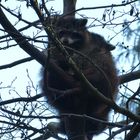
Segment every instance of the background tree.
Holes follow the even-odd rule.
[[[4,81],[0,81],[0,91],[1,95],[0,110],[0,135],[1,139],[41,139],[47,139],[51,137],[58,139],[64,139],[58,135],[55,127],[50,129],[46,126],[51,119],[63,117],[63,116],[51,115],[56,112],[50,109],[43,97],[39,88],[31,76],[35,69],[30,70],[26,70],[26,79],[28,82],[23,82],[24,86],[24,90],[18,90],[21,84],[15,84],[18,79],[18,72],[22,76],[21,70],[27,65],[24,63],[35,60],[45,67],[47,56],[40,52],[47,47],[47,36],[49,35],[60,49],[60,50],[65,52],[58,40],[54,36],[49,24],[44,23],[45,18],[58,13],[52,8],[48,9],[48,1],[21,0],[19,1],[15,1],[15,7],[13,8],[9,5],[9,1],[2,1],[0,5],[0,33],[1,67],[0,65],[1,73],[1,78],[4,77],[5,83],[8,85],[4,85]],[[70,14],[73,16],[77,15],[81,17],[85,17],[89,19],[88,29],[97,32],[99,29],[106,33],[105,38],[116,46],[116,51],[114,52],[120,76],[120,89],[118,97],[118,105],[105,97],[99,96],[100,94],[94,87],[90,87],[96,92],[95,96],[99,98],[108,105],[112,107],[113,110],[111,115],[113,119],[109,122],[101,122],[108,124],[108,129],[105,133],[110,132],[106,135],[108,140],[113,138],[118,139],[121,132],[125,132],[121,136],[128,140],[133,139],[138,136],[140,125],[140,118],[139,114],[140,106],[139,102],[140,100],[140,93],[139,80],[132,82],[135,80],[140,78],[139,61],[139,12],[138,8],[139,0],[127,1],[118,1],[121,3],[90,7],[79,8],[75,10],[76,1],[70,1],[66,0],[64,3],[64,14]],[[84,15],[79,12],[86,11],[87,10],[94,11],[98,11],[102,10],[102,15],[96,17],[90,16],[87,14]],[[35,19],[29,19],[24,15],[25,9],[31,12],[35,15]],[[11,72],[15,72],[15,77],[9,82],[8,72]],[[56,69],[54,64],[52,62],[48,69]],[[11,62],[9,56],[16,56],[14,62]],[[20,51],[21,47],[28,55],[21,51]],[[9,64],[7,64],[4,60],[6,57]],[[94,119],[87,116],[83,116],[89,119]],[[24,9],[21,8],[23,4]],[[10,67],[9,71],[6,69]],[[5,57],[6,53],[9,54]],[[16,68],[20,66],[20,69]],[[7,72],[4,76],[6,70]]]

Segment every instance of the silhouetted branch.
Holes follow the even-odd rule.
[[[0,70],[13,67],[20,64],[31,61],[32,60],[34,59],[31,57],[27,57],[29,58],[26,58],[13,62],[12,63],[0,66]]]
[[[126,83],[134,80],[140,79],[140,70],[134,72],[132,72],[122,75],[118,78],[120,78],[120,84]]]
[[[134,0],[132,1],[119,4],[115,4],[103,6],[89,7],[84,8],[80,8],[68,13],[69,15],[79,11],[85,10],[89,10],[100,9],[110,8],[117,7],[121,7],[129,5],[138,1],[140,0]]]
[[[26,42],[26,38],[21,35],[13,26],[9,21],[3,12],[1,8],[0,9],[0,23],[8,34],[17,42],[17,45],[18,43],[20,47],[26,52],[40,63],[40,64],[45,65],[46,60],[46,56],[44,55],[37,49],[31,44],[27,41]]]
[[[24,98],[26,97],[12,99],[3,101],[0,102],[0,106],[13,103],[20,102],[30,102],[35,101],[40,98],[43,97],[43,94],[40,94],[36,95],[32,97],[28,98],[30,97]]]
[[[106,97],[101,93],[94,87],[93,86],[85,77],[77,67],[73,61],[67,53],[63,46],[61,45],[60,41],[56,38],[54,38],[54,35],[52,30],[46,26],[46,28],[45,29],[49,36],[50,37],[53,39],[54,43],[61,51],[66,58],[66,59],[71,66],[74,71],[81,81],[91,92],[94,97],[98,98],[98,99],[112,108],[116,111],[123,114],[127,116],[136,122],[140,122],[140,116],[134,114],[128,110],[124,108],[120,108],[115,102],[111,100]],[[21,48],[25,51],[40,63],[45,66],[47,58],[47,57],[38,50],[32,45],[28,43],[24,37],[13,27],[6,17],[0,7],[0,22],[3,27],[4,27],[5,31],[7,31],[12,38],[19,44]],[[43,15],[40,16],[41,13],[40,12],[38,8],[34,3],[35,2],[31,0],[32,4],[33,4],[33,8],[35,8],[35,10],[39,17],[41,22],[43,23],[44,19]],[[67,75],[61,70],[60,74],[65,75]],[[54,66],[52,63],[48,63],[52,66]],[[56,69],[54,67],[52,68]]]
[[[126,140],[134,140],[134,138],[136,138],[140,132],[140,123],[139,123],[135,125],[132,129],[127,135],[125,139]]]
[[[108,136],[110,137],[105,140],[111,140],[117,135],[127,130],[130,130],[132,127],[132,125],[127,125],[123,127],[118,130],[112,132],[111,136]]]

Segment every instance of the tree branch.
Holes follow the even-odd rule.
[[[29,58],[26,58],[13,62],[9,64],[7,64],[0,66],[0,70],[13,67],[20,64],[31,61],[32,60],[34,59],[31,57],[27,57]]]
[[[126,140],[134,140],[140,132],[140,124],[139,123],[135,125],[132,129],[127,135],[125,139]]]
[[[111,140],[117,135],[127,130],[130,130],[132,127],[132,125],[125,125],[125,126],[117,130],[112,132],[111,136],[108,136],[110,137],[105,140]]]
[[[45,67],[47,62],[46,63],[47,59],[47,56],[43,53],[41,52],[37,49],[31,44],[27,41],[25,37],[21,35],[21,33],[15,28],[14,27],[9,21],[3,12],[0,6],[0,23],[8,34],[15,40],[20,47],[34,59],[36,60]],[[56,66],[55,63],[53,63],[50,59],[49,64],[49,65],[48,69],[54,69],[58,75],[59,75],[63,77],[67,77],[67,73],[66,75],[65,72]],[[51,33],[48,29],[48,34],[51,34]],[[49,35],[51,36],[53,35]]]
[[[31,44],[26,40],[26,38],[21,35],[18,30],[17,31],[9,21],[3,12],[0,6],[0,23],[8,34],[17,42],[17,45],[18,43],[20,47],[26,52],[40,63],[40,64],[45,65],[46,60],[46,56],[43,54]]]
[[[84,8],[80,8],[68,13],[69,15],[79,11],[85,10],[89,10],[100,9],[110,8],[117,7],[122,7],[128,5],[129,5],[138,1],[140,0],[135,0],[128,2],[119,4],[115,4],[103,6],[89,7]]]
[[[134,114],[130,111],[124,108],[120,108],[115,102],[110,99],[106,97],[101,93],[94,87],[93,86],[86,78],[77,67],[73,61],[69,56],[64,48],[61,44],[59,40],[56,38],[53,39],[54,35],[53,37],[53,32],[50,32],[53,30],[49,30],[50,28],[45,27],[46,31],[48,34],[53,40],[55,45],[60,49],[66,58],[66,59],[71,66],[74,71],[81,80],[91,92],[91,94],[95,97],[99,99],[104,103],[111,107],[112,108],[116,111],[122,114],[127,116],[136,122],[139,122],[140,124],[140,116]],[[20,46],[20,47],[35,59],[40,63],[45,66],[47,58],[47,57],[38,50],[32,45],[28,43],[24,37],[13,27],[6,17],[0,7],[0,22],[1,24],[4,28]],[[44,21],[42,16],[42,14],[40,18],[41,22]],[[52,65],[54,64],[50,63],[51,66],[54,66]],[[34,3],[32,0],[31,2],[34,4]],[[36,8],[35,6],[36,10],[38,10],[37,7]],[[63,73],[66,75],[64,72]]]
[[[0,106],[13,103],[18,102],[30,102],[35,101],[40,98],[43,97],[43,94],[40,94],[36,95],[32,97],[28,98],[30,97],[24,98],[25,97],[20,98],[10,99],[11,100],[2,101],[0,102]]]
[[[118,83],[122,84],[125,83],[138,79],[140,79],[140,70],[134,72],[132,72],[119,76],[120,82]]]

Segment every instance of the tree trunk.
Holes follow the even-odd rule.
[[[63,0],[63,7],[64,5],[63,10],[63,15],[67,15],[75,17],[75,12],[74,12],[76,8],[76,4],[77,0]]]

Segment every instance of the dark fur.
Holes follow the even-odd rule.
[[[88,57],[92,60],[94,64],[90,62],[82,56],[68,49],[68,51],[75,62],[85,75],[90,82],[105,96],[109,98],[114,98],[116,94],[118,81],[117,78],[116,71],[110,50],[112,50],[113,46],[107,43],[100,35],[88,32],[85,26],[87,20],[75,19],[68,18],[66,19],[60,19],[56,22],[52,24],[55,28],[56,34],[60,40],[62,36],[74,38],[79,38],[74,43],[70,44],[66,41],[63,42],[64,46],[72,48],[79,51]],[[99,100],[101,99],[96,99],[88,89],[82,84],[77,76],[72,70],[65,60],[64,56],[50,42],[50,47],[52,47],[50,53],[50,59],[54,61],[58,67],[64,71],[70,78],[70,80],[66,78],[62,77],[52,70],[48,72],[44,71],[43,90],[45,95],[48,100],[48,103],[58,110],[59,114],[68,113],[78,114],[82,115],[85,114],[91,117],[107,121],[108,115],[110,108],[106,105]],[[65,128],[63,128],[65,132],[68,136],[69,140],[91,140],[92,136],[100,133],[104,130],[106,126],[96,121],[90,121],[84,118],[78,118],[70,116],[63,120],[62,119],[60,126]],[[64,91],[68,89],[72,89],[77,87],[82,88],[82,92],[80,93],[67,94],[63,95],[56,93],[47,92],[46,86],[56,89]]]

